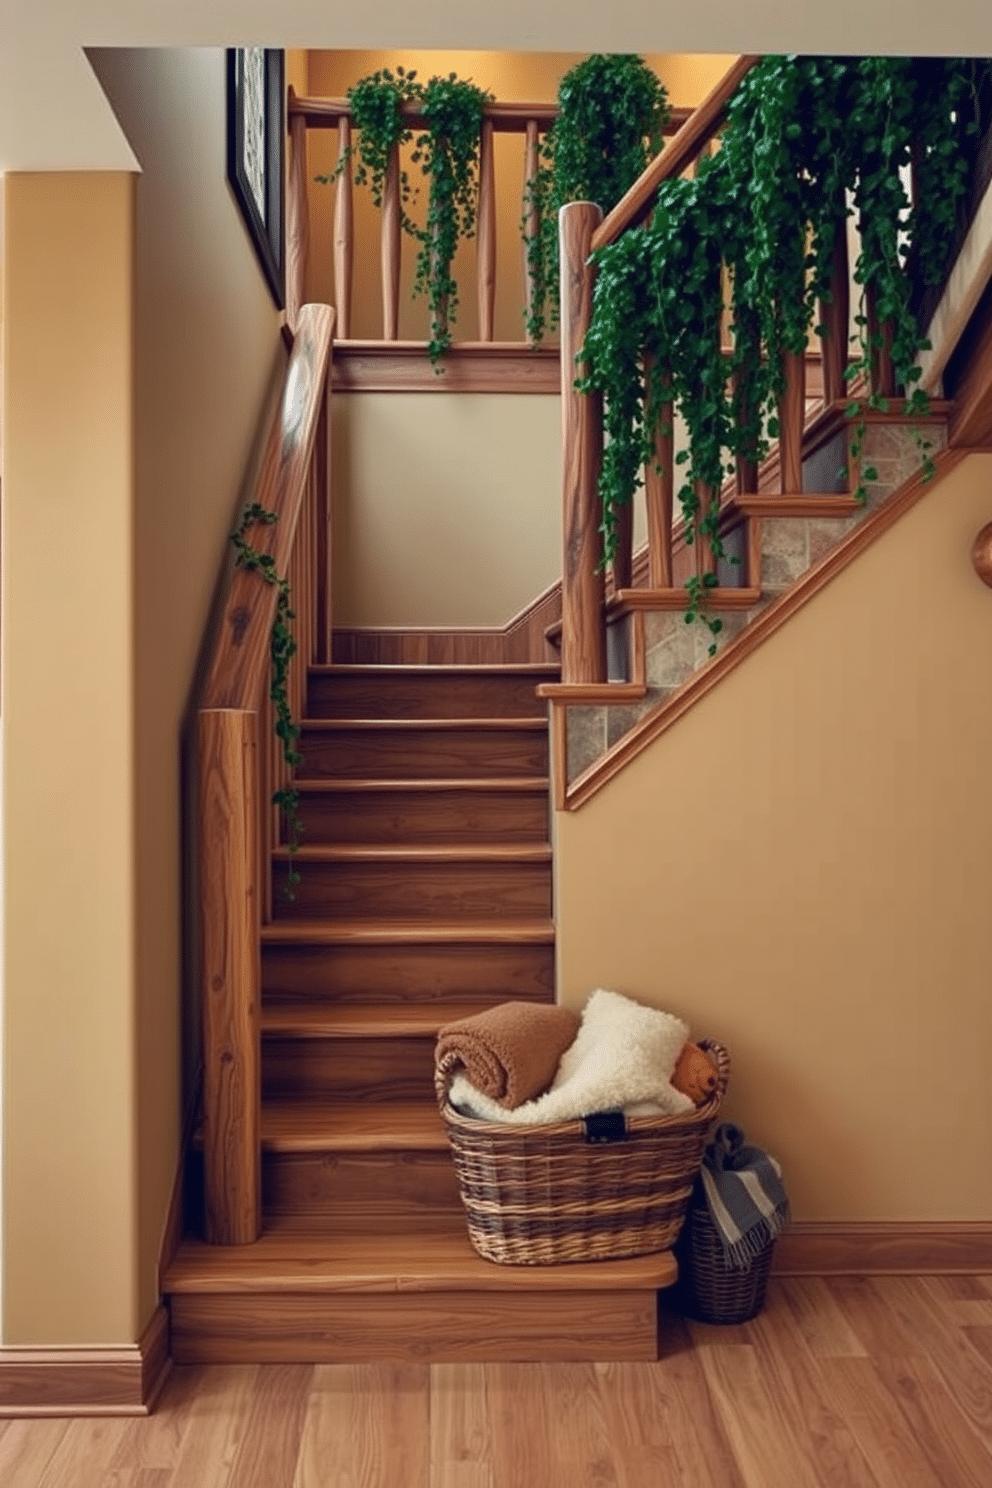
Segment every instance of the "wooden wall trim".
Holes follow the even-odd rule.
[[[560,357],[557,345],[531,346],[527,343],[454,343],[435,369],[426,354],[426,342],[344,340],[335,342],[331,384],[335,392],[438,392],[560,394]]]
[[[797,612],[897,521],[973,451],[961,448],[941,450],[935,458],[936,473],[929,483],[919,473],[840,542],[784,594],[770,603],[740,635],[701,669],[668,701],[664,701],[641,719],[623,738],[572,783],[558,809],[577,809],[586,802]],[[568,706],[552,702],[552,707]]]
[[[71,1348],[61,1349],[0,1347],[0,1417],[23,1417],[149,1415],[170,1368],[168,1313],[158,1305],[138,1344],[117,1348]]]
[[[778,1240],[772,1257],[772,1272],[779,1275],[883,1274],[992,1274],[992,1221],[862,1221],[796,1221]]]

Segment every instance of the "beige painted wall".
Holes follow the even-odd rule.
[[[492,93],[500,101],[549,101],[555,99],[561,77],[587,54],[577,52],[404,51],[310,51],[308,84],[312,96],[344,97],[352,84],[382,68],[415,70],[422,80],[453,71]],[[524,176],[524,141],[521,135],[497,135],[494,142],[497,197],[497,290],[494,334],[497,340],[523,341],[524,261],[519,229]],[[333,170],[338,148],[336,131],[311,130],[308,137],[311,249],[307,286],[308,297],[334,303],[331,253],[334,188],[314,182],[314,176]],[[379,214],[366,187],[355,189],[355,279],[353,288],[351,337],[368,338],[381,336],[382,322],[379,259]],[[651,53],[646,58],[668,88],[673,105],[695,105],[730,64],[731,56],[682,57]],[[479,336],[475,288],[475,244],[462,243],[454,264],[461,302],[455,332],[458,339],[473,340]],[[404,236],[399,336],[410,339],[426,339],[428,323],[425,302],[411,299],[416,244]],[[422,223],[426,190],[409,210],[414,220]],[[408,165],[411,182],[426,184],[418,166]]]
[[[181,734],[214,591],[275,371],[284,360],[276,311],[225,181],[223,51],[102,53],[92,58],[144,170],[139,178],[84,176],[9,177],[5,274],[7,307],[5,499],[5,687],[7,836],[6,977],[4,1333],[7,1343],[127,1343],[138,1337],[156,1300],[156,1257],[179,1145],[183,958],[181,883]]]
[[[336,623],[358,625],[504,625],[561,574],[560,399],[556,396],[519,394],[480,395],[421,393],[340,395],[334,398],[332,436],[334,495],[334,614]]]
[[[4,869],[3,1338],[5,1343],[119,1343],[136,1337],[137,1097],[135,1086],[134,816],[132,576],[133,176],[106,174],[7,176],[3,268],[6,283],[3,507]]]
[[[726,1113],[781,1159],[800,1218],[992,1219],[992,1180],[987,1153],[992,1107],[986,1060],[992,1037],[988,944],[992,811],[986,776],[992,749],[992,606],[968,559],[975,532],[989,520],[992,455],[972,457],[580,812],[557,815],[560,984],[565,1002],[578,1006],[592,987],[608,986],[685,1016],[697,1036],[718,1036],[730,1049],[735,1066]]]

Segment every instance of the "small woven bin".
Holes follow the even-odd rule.
[[[704,1105],[679,1116],[639,1116],[619,1121],[611,1135],[589,1137],[583,1119],[546,1125],[514,1126],[461,1115],[448,1101],[449,1082],[459,1065],[456,1055],[439,1062],[435,1070],[437,1096],[453,1155],[471,1243],[481,1256],[503,1264],[552,1264],[621,1258],[671,1249],[682,1225],[711,1124],[719,1109],[729,1078],[730,1056],[719,1042],[699,1041],[718,1070],[718,1089]]]
[[[775,1240],[770,1240],[745,1269],[728,1269],[720,1236],[706,1205],[693,1200],[676,1247],[679,1272],[678,1296],[680,1304],[687,1315],[704,1322],[719,1324],[745,1323],[763,1309]]]

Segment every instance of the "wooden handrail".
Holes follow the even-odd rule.
[[[528,121],[535,120],[540,132],[546,132],[557,118],[558,108],[556,104],[543,102],[498,101],[484,105],[484,120],[491,122],[495,133],[526,133]],[[346,98],[299,97],[294,94],[288,101],[287,109],[290,128],[294,117],[303,116],[308,128],[335,128],[342,117],[351,118],[351,105]],[[693,114],[693,110],[686,108],[671,108],[664,130],[665,134],[675,134]],[[405,104],[401,110],[411,129],[425,128],[426,123],[423,114],[412,104]]]
[[[643,220],[650,210],[654,195],[662,181],[681,174],[693,161],[722,123],[728,101],[744,77],[762,59],[756,55],[741,55],[700,104],[682,124],[667,145],[655,158],[621,200],[610,212],[592,237],[592,252],[612,242],[625,230]]]
[[[274,746],[267,682],[277,590],[252,571],[234,568],[197,715],[196,879],[198,884],[203,1078],[203,1144],[206,1238],[213,1244],[241,1245],[257,1240],[261,1223],[260,1048],[260,928],[270,900],[269,852],[279,824],[272,793],[288,784],[289,771]],[[328,540],[329,513],[326,399],[335,313],[328,305],[300,306],[281,402],[272,420],[252,501],[277,515],[276,522],[251,529],[252,546],[272,556],[278,574],[291,576],[296,614],[295,633],[303,661],[329,657]],[[290,700],[297,718],[302,698],[303,670],[297,665],[290,675]]]
[[[301,308],[280,406],[271,426],[253,500],[277,514],[276,523],[253,531],[252,546],[273,556],[278,572],[284,572],[293,543],[326,380],[335,315],[333,308],[325,305],[306,305]],[[254,709],[258,704],[261,682],[268,665],[270,632],[276,604],[275,590],[244,569],[234,571],[204,690],[201,708]]]

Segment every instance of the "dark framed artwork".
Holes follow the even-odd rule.
[[[227,50],[227,175],[277,306],[282,309],[285,303],[284,262],[284,57],[281,49],[251,48]]]

